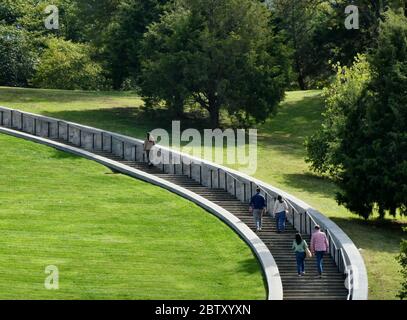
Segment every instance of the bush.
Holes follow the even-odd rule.
[[[134,91],[138,90],[138,87],[136,79],[132,77],[127,77],[123,82],[120,88],[121,91]]]
[[[149,105],[164,100],[169,109],[182,116],[185,107],[195,104],[208,112],[211,128],[218,128],[220,124],[220,114],[225,111],[239,122],[242,127],[265,121],[271,113],[275,111],[279,103],[283,99],[288,79],[289,62],[287,48],[283,45],[282,40],[270,26],[270,12],[259,1],[249,0],[226,0],[222,1],[200,0],[183,0],[175,7],[163,14],[160,21],[151,25],[144,37],[141,53],[142,73],[140,86]]]
[[[401,274],[402,272],[403,280],[402,287],[399,293],[398,297],[403,300],[403,299],[407,298],[407,240],[403,240],[401,244],[401,250],[400,254],[397,258],[398,261],[402,267]],[[404,230],[407,231],[407,229]]]
[[[341,189],[337,196],[338,203],[367,219],[375,212],[379,213],[380,218],[384,218],[386,214],[395,215],[407,215],[406,195],[407,191],[407,90],[407,19],[402,12],[395,12],[388,10],[385,14],[379,30],[378,46],[368,57],[370,67],[357,63],[347,76],[347,69],[340,71],[334,84],[326,91],[327,103],[327,111],[322,129],[307,141],[308,159],[313,170],[333,175]]]
[[[37,51],[32,41],[29,33],[14,26],[6,26],[0,25],[0,85],[11,86],[25,86],[28,84],[28,80],[34,75],[34,67],[38,56]]]
[[[42,54],[33,79],[33,84],[38,87],[51,89],[84,90],[97,90],[103,88],[104,84],[104,79],[102,75],[102,69],[100,65],[92,60],[91,55],[91,49],[89,45],[76,43],[56,38],[52,38],[47,41],[47,47]]]
[[[354,64],[350,67],[342,66],[338,64],[334,66],[336,70],[336,76],[332,84],[324,89],[323,93],[326,109],[323,115],[324,119],[322,126],[315,134],[306,140],[307,156],[306,161],[311,164],[311,169],[316,172],[329,175],[335,178],[340,168],[340,154],[338,154],[339,147],[343,138],[347,116],[352,109],[354,109],[357,102],[361,97],[363,91],[367,86],[371,78],[371,69],[365,55],[358,55],[355,59]]]

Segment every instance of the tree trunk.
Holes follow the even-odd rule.
[[[178,96],[174,98],[174,100],[172,106],[174,116],[175,116],[180,120],[184,118],[184,100]]]
[[[215,90],[210,90],[207,95],[208,97],[208,106],[207,110],[209,111],[210,115],[210,122],[212,129],[216,129],[220,127],[220,106],[219,101],[217,97],[216,92]],[[214,84],[213,87],[217,87]]]
[[[296,58],[296,67],[298,75],[297,81],[298,81],[299,86],[301,90],[307,90],[307,86],[305,82],[305,78],[303,74],[300,60],[297,56]]]
[[[304,77],[301,71],[298,74],[298,83],[301,90],[307,90],[307,85],[306,85]]]
[[[295,68],[298,75],[297,79],[298,83],[299,86],[301,90],[307,90],[307,86],[305,82],[305,77],[303,73],[303,70],[300,56],[299,56],[297,52],[295,55]],[[296,48],[295,50],[297,50]]]
[[[381,207],[379,209],[379,219],[380,221],[384,221],[385,219],[385,214],[386,214],[385,210]]]
[[[210,109],[210,120],[212,129],[216,129],[220,127],[220,113],[219,108],[215,107],[216,108]]]

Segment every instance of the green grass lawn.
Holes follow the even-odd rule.
[[[312,134],[320,124],[324,107],[319,91],[309,91],[305,92],[289,92],[285,101],[281,105],[277,116],[270,119],[259,128],[258,169],[255,176],[302,199],[334,220],[354,241],[361,251],[366,263],[370,280],[369,287],[371,299],[395,299],[402,278],[395,258],[399,250],[399,244],[403,236],[401,228],[407,223],[407,219],[390,219],[385,223],[379,223],[373,219],[366,222],[347,211],[344,207],[338,206],[334,198],[338,189],[331,181],[312,174],[304,160],[305,152],[303,144],[305,137]],[[172,119],[163,111],[147,115],[141,109],[142,101],[135,95],[127,93],[102,93],[0,88],[0,105],[7,106],[77,122],[137,137],[143,137],[145,132],[160,127],[170,129]],[[183,127],[195,126],[196,122],[185,122]]]
[[[219,220],[196,205],[158,187],[112,172],[103,166],[87,160],[30,142],[0,134],[0,299],[266,299],[266,293],[260,266],[249,248],[235,233]],[[59,290],[45,290],[44,283],[46,276],[45,267],[49,265],[56,265],[59,269]]]

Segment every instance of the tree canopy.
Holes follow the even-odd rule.
[[[345,75],[341,72],[329,91],[328,106],[325,123],[320,131],[308,141],[309,160],[316,171],[329,173],[334,176],[341,189],[338,198],[339,203],[366,218],[376,210],[382,218],[388,213],[394,216],[398,213],[402,215],[407,215],[406,197],[407,191],[407,30],[407,20],[403,13],[396,13],[390,10],[385,13],[385,20],[380,26],[377,49],[369,55],[370,68],[360,61],[348,74],[344,68]]]
[[[275,34],[270,26],[270,13],[264,5],[250,0],[201,1],[191,0],[182,0],[162,17],[160,21],[152,24],[145,36],[143,43],[142,66],[142,91],[151,100],[165,100],[168,106],[180,113],[187,103],[197,104],[209,112],[212,127],[219,127],[220,110],[225,110],[243,125],[264,121],[276,107],[283,97],[288,79],[289,64],[285,48],[280,38]]]
[[[104,82],[102,75],[102,69],[99,64],[91,60],[91,49],[88,45],[84,44],[75,43],[57,38],[51,38],[46,41],[47,48],[43,51],[36,68],[36,73],[33,79],[33,84],[38,87],[55,89],[63,87],[64,89],[75,90],[73,89],[92,90],[103,88]]]

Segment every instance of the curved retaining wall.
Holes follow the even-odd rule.
[[[155,176],[133,168],[124,165],[118,162],[99,156],[87,151],[50,140],[45,138],[6,128],[0,127],[0,133],[4,133],[9,135],[39,143],[92,160],[125,174],[158,186],[164,188],[185,198],[193,202],[211,213],[220,219],[232,228],[250,247],[257,257],[260,262],[267,286],[267,296],[268,300],[283,300],[283,291],[281,279],[277,265],[273,257],[267,247],[251,229],[247,225],[223,208],[190,191],[177,185]]]
[[[167,173],[187,174],[193,179],[208,187],[223,187],[242,201],[247,202],[255,191],[256,186],[260,186],[265,194],[269,208],[273,206],[278,194],[287,199],[293,212],[287,217],[297,229],[304,233],[311,234],[314,224],[319,224],[328,234],[330,241],[330,253],[337,264],[339,269],[347,275],[347,284],[349,292],[349,299],[358,300],[368,300],[368,282],[367,273],[362,256],[350,238],[332,221],[303,201],[283,191],[252,177],[235,170],[164,147],[159,147],[171,164],[158,164]],[[2,107],[0,107],[0,126],[18,129],[30,133],[29,138],[33,135],[44,137],[62,138],[83,148],[91,149],[101,149],[111,151],[127,160],[143,161],[143,141],[138,139],[65,121]],[[273,296],[273,290],[281,291],[281,281],[273,281],[279,276],[272,256],[265,259],[273,265],[264,266],[258,252],[254,249],[262,264],[266,273],[269,267],[272,271],[267,277],[275,284],[269,285],[269,297]],[[268,250],[258,237],[255,242],[261,241],[261,252]],[[163,187],[169,182],[160,181]],[[218,207],[215,211],[219,212],[224,209]],[[174,185],[174,192],[177,192],[178,186]],[[255,234],[252,232],[250,239],[254,239]],[[208,210],[215,214],[214,208]],[[100,163],[102,159],[94,159]],[[193,196],[187,193],[187,197]],[[275,292],[278,299],[279,294]],[[90,157],[91,153],[85,156]]]

